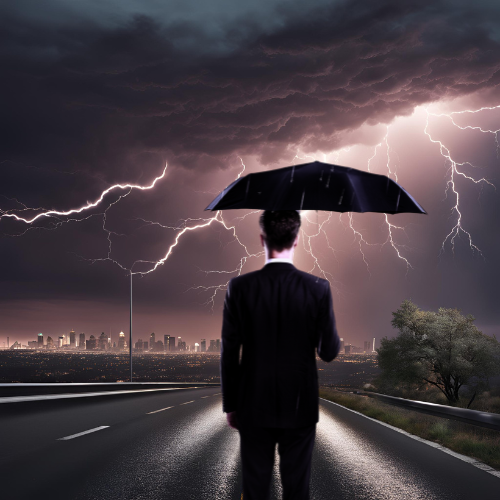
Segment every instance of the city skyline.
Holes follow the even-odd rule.
[[[0,349],[26,349],[65,352],[84,351],[107,352],[129,352],[128,339],[123,331],[118,334],[118,342],[113,342],[111,336],[107,336],[103,331],[98,338],[92,333],[87,340],[85,333],[79,333],[77,338],[76,332],[72,329],[68,335],[57,336],[57,343],[50,335],[45,338],[43,333],[38,333],[36,340],[29,341],[25,345],[15,340],[10,344],[10,337],[7,337],[7,345],[3,344]],[[145,341],[141,337],[133,343],[132,352],[137,353],[182,352],[197,352],[220,353],[221,347],[221,338],[209,339],[209,345],[205,338],[201,338],[199,343],[188,344],[179,337],[172,336],[168,334],[163,334],[163,341],[160,339],[156,340],[156,333],[152,332],[149,336],[149,340]],[[376,337],[363,341],[363,347],[346,342],[342,336],[340,342],[340,354],[361,354],[376,353]]]
[[[0,349],[33,349],[42,350],[83,351],[100,351],[129,352],[128,338],[123,331],[119,332],[117,341],[113,341],[111,335],[106,335],[104,331],[98,336],[91,333],[87,339],[86,334],[82,332],[77,335],[75,331],[71,330],[68,335],[64,334],[56,336],[45,335],[41,332],[37,334],[36,340],[29,340],[24,344],[15,339],[10,340],[9,335]],[[133,352],[212,352],[220,352],[220,338],[210,339],[208,347],[205,338],[200,339],[200,343],[188,344],[179,336],[173,336],[169,334],[164,334],[162,339],[156,340],[156,335],[153,331],[148,337],[148,341],[143,341],[140,335],[137,341],[133,345]]]

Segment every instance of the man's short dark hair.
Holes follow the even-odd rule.
[[[267,248],[270,250],[275,250],[279,252],[292,247],[300,228],[301,222],[299,213],[295,210],[270,211],[266,210],[261,214],[259,222]]]

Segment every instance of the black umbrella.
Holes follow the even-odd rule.
[[[205,210],[246,209],[277,210],[315,210],[345,212],[375,212],[392,214],[399,213],[427,213],[401,186],[386,176],[375,174],[341,166],[316,161],[309,163],[256,173],[252,173],[238,179],[222,191],[209,205]]]

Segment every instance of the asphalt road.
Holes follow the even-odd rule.
[[[220,387],[134,395],[91,398],[70,402],[4,404],[0,406],[0,497],[4,500],[30,499],[99,500],[214,499],[239,500],[241,489],[238,432],[227,427],[221,408]],[[310,499],[319,500],[467,499],[498,500],[500,479],[465,462],[329,402],[322,401],[313,461]],[[271,499],[281,499],[277,459]]]

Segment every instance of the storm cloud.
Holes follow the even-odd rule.
[[[169,8],[175,10],[175,3],[167,3],[162,13],[124,12],[114,23],[68,13],[61,7],[60,18],[25,20],[20,1],[16,12],[2,12],[1,94],[3,98],[2,157],[27,163],[36,155],[39,165],[54,165],[61,169],[100,172],[105,179],[131,178],[139,155],[150,154],[153,162],[160,157],[186,168],[224,168],[235,154],[260,154],[264,164],[278,160],[286,150],[300,146],[307,152],[342,145],[342,133],[365,124],[388,123],[396,116],[410,114],[417,105],[497,86],[500,79],[500,56],[498,32],[493,31],[492,16],[498,16],[498,8],[489,4],[434,1],[356,1],[303,5],[276,2],[265,17],[277,18],[276,24],[259,22],[263,13],[234,14],[227,23],[223,11],[218,29],[198,18],[169,17]],[[29,2],[33,10],[42,9],[38,3]]]

